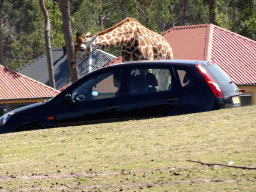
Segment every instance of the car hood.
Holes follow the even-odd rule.
[[[25,110],[34,108],[45,104],[44,102],[39,102],[41,103],[36,103],[28,105],[27,105],[23,107],[18,108],[12,111],[9,112],[13,113],[17,113]]]

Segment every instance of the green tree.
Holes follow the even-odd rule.
[[[248,0],[244,1],[239,1],[237,2],[238,16],[238,20],[234,24],[232,27],[233,31],[234,31],[242,35],[250,38],[256,40],[256,1],[254,0]]]
[[[39,56],[45,53],[44,44],[45,44],[44,37],[44,21],[42,13],[40,9],[39,2],[32,0],[6,0],[3,11],[5,16],[4,19],[4,24],[6,28],[4,35],[5,43],[4,41],[4,46],[6,62],[8,67],[15,70],[28,63]],[[49,10],[49,16],[51,21],[52,31],[51,38],[52,36],[51,45],[54,47],[62,47],[64,44],[63,34],[61,37],[62,31],[62,18],[57,3],[49,0],[46,0],[45,3],[47,10]]]
[[[113,26],[127,17],[131,17],[135,18],[148,28],[159,33],[171,28],[173,26],[200,24],[209,23],[209,0],[94,0],[69,0],[70,6],[71,25],[73,34],[73,41],[75,41],[75,35],[78,30],[85,34],[88,32],[95,33]],[[5,0],[1,11],[3,51],[4,50],[6,66],[15,70],[28,63],[39,56],[45,53],[44,44],[44,19],[38,1],[32,0]],[[216,13],[216,25],[227,29],[252,39],[256,40],[256,0],[215,0],[214,12]],[[60,11],[60,4],[61,0],[45,0],[45,6],[48,11],[51,22],[51,44],[52,48],[62,47],[65,43],[64,39],[62,15]],[[120,54],[121,48],[106,51],[117,56]],[[103,26],[99,26],[101,22],[100,17],[103,21]]]
[[[2,33],[2,12],[1,14],[4,0],[0,0],[0,64],[4,66],[5,66],[4,59],[4,52],[3,48]]]
[[[70,11],[69,0],[61,0],[61,9],[63,21],[63,23],[64,37],[66,45],[67,53],[67,57],[69,65],[70,74],[71,80],[72,83],[79,79],[78,67],[76,61],[74,61],[74,46],[72,38],[72,31],[71,26]]]
[[[163,32],[167,29],[171,28],[173,23],[174,23],[174,14],[171,13],[169,8],[170,2],[169,0],[160,0],[162,1],[157,0],[155,1],[150,1],[150,5],[149,3],[140,8],[143,12],[139,14],[139,19],[143,25],[154,31],[158,32],[159,33]]]
[[[217,11],[217,25],[249,38],[256,40],[256,1],[254,0],[248,0],[244,1],[236,0],[218,0],[216,5]]]
[[[52,59],[51,47],[50,38],[51,27],[50,23],[49,16],[47,9],[46,9],[44,4],[44,0],[39,0],[39,2],[45,21],[45,43],[47,59],[48,69],[49,78],[50,86],[54,88],[55,88],[55,82],[54,71]]]
[[[71,18],[72,26],[72,32],[73,30],[75,35],[77,31],[84,33],[91,32],[91,33],[95,33],[99,31],[100,30],[100,26],[98,25],[99,7],[98,2],[99,4],[99,0],[93,1],[88,1],[88,0],[82,2],[77,12],[73,14],[72,20]]]

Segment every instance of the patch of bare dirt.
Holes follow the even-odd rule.
[[[163,186],[183,184],[188,184],[190,185],[206,183],[237,183],[256,182],[256,177],[252,178],[242,179],[227,179],[223,180],[215,179],[201,179],[199,178],[195,179],[191,178],[191,179],[185,178],[177,180],[172,180],[172,178],[167,179],[163,180],[159,180],[156,182],[149,182],[143,183],[134,181],[134,180],[128,183],[118,182],[110,184],[105,184],[85,185],[78,181],[72,187],[64,183],[59,183],[57,182],[48,184],[51,186],[41,186],[35,183],[34,185],[26,186],[21,186],[18,188],[13,189],[13,191],[66,191],[64,192],[73,191],[105,191],[110,190],[123,191],[129,189],[137,188],[141,189],[151,188],[159,186]],[[51,180],[62,179],[66,180],[71,179],[77,179],[87,177],[91,178],[99,176],[122,175],[138,175],[138,173],[142,173],[145,175],[150,172],[172,172],[174,176],[180,176],[179,171],[187,169],[179,168],[167,168],[169,169],[143,170],[134,171],[124,170],[118,171],[96,172],[72,173],[47,174],[35,174],[19,176],[12,175],[6,174],[8,175],[0,178],[0,183],[3,182],[10,181],[21,180],[25,182],[27,180]],[[10,191],[10,189],[2,188],[0,184],[0,191]]]

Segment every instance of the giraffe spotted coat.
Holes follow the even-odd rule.
[[[83,38],[81,33],[77,33],[76,39],[75,50],[75,59],[76,61],[85,59],[89,54],[92,50],[97,49],[103,50],[107,48],[122,47],[122,62],[128,61],[149,60],[173,59],[173,52],[171,47],[169,43],[159,34],[155,32],[148,29],[135,19],[131,18],[126,18],[126,19],[114,26],[104,31],[98,33],[96,36],[92,35],[86,35]],[[90,45],[86,45],[86,42],[89,42],[91,40],[92,41]]]

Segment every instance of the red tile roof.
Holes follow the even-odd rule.
[[[219,27],[215,26],[214,27],[212,42],[212,46],[211,59],[221,67],[233,79],[236,84],[256,84],[256,41],[247,38],[231,32]]]
[[[48,98],[56,96],[60,91],[54,89],[44,84],[18,73],[6,68],[1,65],[0,66],[0,100],[24,99],[37,98]]]
[[[167,31],[162,34],[170,44],[172,46],[174,53],[174,59],[180,59],[205,60],[212,61],[221,67],[231,78],[236,84],[241,85],[245,85],[256,84],[256,41],[247,38],[212,24],[205,24],[201,25],[197,25],[185,26],[174,27]]]
[[[212,61],[221,67],[231,78],[237,85],[249,85],[256,84],[256,42],[250,39],[237,34],[212,24],[203,24],[199,25],[181,26],[174,27],[161,34],[169,42],[173,50],[174,55],[174,59],[191,60],[199,60]],[[119,63],[121,62],[121,58],[117,58],[106,65],[109,65]]]
[[[117,64],[122,62],[122,56],[120,56],[114,59],[108,63],[102,66],[103,67],[109,66],[112,65]]]
[[[208,49],[207,51],[206,47],[208,43],[207,41],[210,28],[206,25],[191,25],[193,26],[188,26],[174,27],[167,31],[162,34],[165,39],[169,42],[173,50],[174,58],[174,59],[178,59],[201,60],[207,60],[207,55]]]

